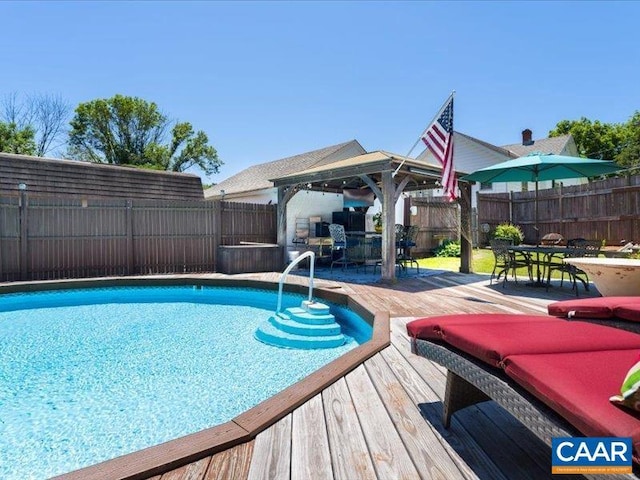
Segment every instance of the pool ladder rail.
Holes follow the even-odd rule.
[[[264,343],[275,346],[286,348],[309,349],[333,348],[343,345],[347,339],[341,332],[341,328],[331,313],[329,306],[322,303],[313,301],[312,297],[315,256],[314,252],[305,252],[291,263],[282,274],[280,278],[277,307],[275,313],[258,327],[255,333],[255,338]],[[303,301],[299,307],[290,307],[281,312],[283,283],[286,276],[298,263],[306,258],[310,258],[310,274],[308,299]]]

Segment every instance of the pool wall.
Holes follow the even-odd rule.
[[[372,338],[298,382],[226,423],[62,475],[54,478],[61,480],[143,479],[166,472],[250,440],[355,368],[369,358],[390,344],[389,312],[370,312],[359,299],[357,295],[350,295],[330,289],[314,288],[314,297],[345,306],[359,315],[373,327]],[[197,275],[187,276],[106,278],[34,282],[23,282],[0,285],[0,294],[7,293],[99,287],[138,286],[166,286],[195,285],[278,290],[277,282],[228,278],[206,278]],[[285,292],[307,295],[309,286],[284,284]]]

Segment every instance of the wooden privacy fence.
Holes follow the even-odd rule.
[[[552,232],[560,233],[565,239],[574,238],[582,238],[603,240],[608,245],[618,245],[622,240],[640,242],[640,176],[628,176],[595,181],[581,185],[565,187],[561,185],[552,189],[540,190],[538,195],[539,225],[540,237]],[[503,222],[508,221],[521,227],[525,235],[525,242],[532,243],[536,242],[535,220],[535,192],[513,192],[500,194],[478,194],[478,224],[489,224],[491,229]],[[480,243],[488,241],[486,234]]]
[[[451,240],[458,241],[460,236],[460,211],[458,203],[449,201],[442,197],[407,197],[405,201],[405,225],[418,225],[419,229],[416,240],[416,246],[411,251],[414,256],[425,256],[436,248],[445,240]]]
[[[217,270],[218,246],[236,245],[242,242],[276,243],[276,207],[271,205],[258,205],[226,202],[180,201],[163,202],[155,201],[104,199],[89,200],[29,197],[24,193],[19,197],[0,197],[0,281],[33,280],[115,275],[195,272],[211,272]]]

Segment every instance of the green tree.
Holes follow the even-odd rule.
[[[624,166],[637,168],[640,167],[640,111],[636,111],[625,126],[624,133],[625,140],[621,151],[616,159],[618,163]]]
[[[154,103],[135,97],[116,95],[109,99],[99,99],[81,104],[76,108],[69,135],[69,147],[68,156],[79,160],[120,165],[131,165],[140,167],[174,171],[183,171],[194,166],[199,168],[208,174],[217,173],[222,164],[214,147],[208,145],[208,139],[205,133],[201,131],[195,132],[189,122],[178,122],[170,130],[170,139],[167,139],[170,122]]]
[[[548,133],[550,137],[554,137],[562,135],[571,134],[576,144],[579,155],[583,157],[610,160],[615,160],[622,149],[625,138],[625,130],[623,125],[602,123],[598,120],[592,121],[584,117],[579,120],[563,120],[557,123],[556,128]]]
[[[34,138],[35,133],[32,128],[28,127],[22,128],[18,128],[15,123],[10,123],[0,122],[0,152],[20,154],[33,155],[36,150],[36,144]]]

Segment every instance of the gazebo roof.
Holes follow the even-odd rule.
[[[340,192],[345,188],[358,188],[368,186],[361,176],[365,175],[377,182],[380,182],[382,171],[395,171],[400,167],[397,178],[402,179],[408,175],[412,178],[403,190],[419,190],[440,188],[440,181],[442,174],[442,166],[430,164],[408,157],[383,151],[375,151],[304,170],[299,172],[271,179],[275,187],[305,184],[307,189]],[[456,172],[456,177],[464,174]]]

